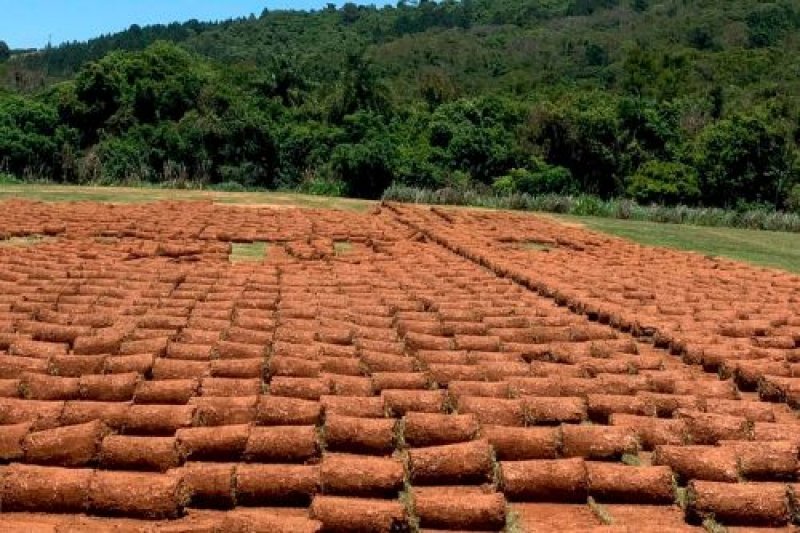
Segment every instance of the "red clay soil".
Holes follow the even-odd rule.
[[[86,531],[379,532],[427,530],[504,531],[695,531],[703,520],[729,527],[791,528],[798,517],[800,424],[795,410],[800,404],[800,279],[792,275],[686,253],[648,248],[530,215],[383,205],[363,214],[318,210],[247,209],[203,203],[161,203],[121,206],[86,203],[52,204],[11,201],[0,212],[0,234],[55,236],[32,247],[0,247],[0,525],[7,531]],[[270,242],[263,262],[229,263],[231,242]],[[527,250],[529,242],[547,243],[548,251]],[[348,251],[335,253],[334,242],[350,242]]]

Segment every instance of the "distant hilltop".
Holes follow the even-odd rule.
[[[5,115],[0,121],[0,170],[14,175],[80,182],[192,182],[377,197],[391,184],[490,195],[590,195],[604,199],[633,199],[640,203],[730,208],[739,211],[800,207],[800,81],[798,77],[800,6],[794,1],[729,0],[723,3],[674,0],[448,0],[397,3],[393,6],[332,5],[317,11],[267,11],[255,16],[212,22],[193,21],[142,27],[14,56],[0,65],[0,82],[10,93],[0,96]]]

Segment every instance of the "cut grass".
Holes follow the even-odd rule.
[[[253,262],[262,262],[266,256],[267,248],[267,243],[263,242],[254,242],[252,243],[233,243],[229,259],[230,263]]]
[[[522,523],[520,516],[511,506],[507,506],[506,517],[506,522],[505,526],[504,533],[523,533],[525,530],[524,526]]]
[[[411,475],[409,461],[409,455],[407,449],[403,449],[398,452],[400,461],[403,465],[403,489],[399,495],[399,501],[405,508],[408,521],[408,527],[407,531],[410,533],[418,533],[420,530],[420,520],[417,514],[411,481]]]
[[[326,197],[283,192],[247,192],[241,193],[201,190],[168,189],[137,187],[97,187],[62,185],[17,184],[9,185],[0,185],[0,201],[15,198],[26,199],[49,202],[71,202],[86,201],[116,203],[135,203],[167,200],[174,201],[210,201],[221,204],[255,206],[273,206],[319,208],[366,211],[376,202],[355,199]]]
[[[621,458],[622,463],[628,466],[641,466],[642,462],[639,456],[635,454],[623,454]]]
[[[614,521],[613,518],[605,506],[597,502],[594,498],[590,496],[587,500],[587,504],[593,513],[602,523],[604,525],[608,526],[613,525]]]
[[[40,235],[30,235],[23,237],[13,237],[6,239],[0,239],[0,247],[21,248],[31,247],[53,239],[51,238]]]
[[[702,521],[702,527],[709,533],[727,533],[727,528],[718,522],[713,518],[709,517]]]
[[[352,244],[348,241],[335,241],[334,244],[334,250],[336,255],[339,256],[346,254],[352,250]]]
[[[579,224],[591,229],[630,239],[645,245],[658,246],[698,252],[712,256],[722,256],[743,261],[762,266],[780,268],[793,272],[800,273],[800,234],[742,229],[669,224],[649,222],[559,215],[553,218],[566,223]]]
[[[676,503],[684,512],[687,508],[689,503],[689,498],[688,489],[685,487],[675,486],[674,488]]]
[[[550,251],[550,247],[546,245],[533,241],[529,241],[522,244],[522,249],[529,251],[542,251],[546,252]]]

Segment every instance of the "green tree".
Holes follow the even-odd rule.
[[[310,87],[310,83],[300,68],[298,68],[299,59],[281,55],[274,58],[273,59],[267,69],[269,79],[269,83],[266,89],[266,94],[271,97],[275,97],[279,98],[283,105],[288,107],[293,106],[297,106],[301,104],[307,91]]]
[[[452,79],[444,69],[437,67],[430,67],[423,70],[419,75],[419,83],[421,96],[428,104],[432,108],[455,99],[459,91]]]
[[[522,113],[507,100],[487,97],[473,100],[464,99],[441,106],[432,114],[429,138],[432,145],[442,149],[434,153],[436,163],[449,170],[465,172],[481,183],[490,184],[494,179],[503,175],[513,168],[520,166],[522,155],[515,138],[514,129],[521,123]]]
[[[379,198],[385,189],[394,181],[395,175],[393,170],[394,149],[386,138],[371,138],[358,143],[339,144],[333,151],[331,157],[331,166],[338,178],[346,184],[346,191],[349,196],[363,198]]]
[[[122,132],[138,123],[153,123],[163,120],[177,120],[195,106],[204,82],[202,75],[195,70],[196,65],[188,53],[172,44],[157,43],[141,52],[129,53],[115,52],[96,62],[88,64],[76,77],[74,88],[75,98],[62,100],[62,115],[74,121],[73,125],[85,133],[84,144],[89,145],[98,141],[101,132],[111,133]]]
[[[350,2],[346,2],[343,6],[341,10],[341,17],[342,23],[348,25],[353,24],[358,21],[360,17],[360,13],[359,8],[357,4]]]
[[[635,95],[645,95],[653,91],[654,81],[659,77],[659,65],[654,54],[648,50],[638,46],[635,46],[628,49],[623,63],[623,72],[622,87],[628,92]]]
[[[606,66],[609,62],[608,51],[602,46],[595,43],[589,43],[585,49],[585,58],[588,65],[593,66]]]
[[[338,92],[333,103],[331,115],[334,121],[341,121],[344,117],[357,111],[366,111],[378,113],[388,113],[391,109],[387,88],[381,81],[375,70],[374,66],[362,53],[348,53],[344,71],[340,80]]]
[[[0,62],[6,61],[10,58],[11,54],[10,49],[8,45],[4,40],[0,40]]]
[[[730,118],[721,120],[706,127],[695,142],[692,153],[693,162],[699,173],[702,198],[707,204],[732,207],[739,202],[768,203],[779,206],[788,187],[794,178],[793,158],[786,134],[768,117],[761,115],[751,115],[737,114]]]
[[[701,24],[694,26],[687,31],[687,39],[690,45],[694,48],[701,51],[708,50],[716,50],[719,46],[716,40],[715,33],[708,25]]]
[[[578,181],[582,192],[609,197],[622,193],[621,156],[622,138],[615,100],[596,94],[588,94],[575,99],[569,98],[557,103],[549,103],[535,108],[530,115],[522,133],[535,151],[540,151],[549,164],[567,168]]]
[[[679,151],[684,141],[680,127],[680,116],[674,108],[666,104],[660,104],[654,100],[638,97],[625,97],[618,100],[617,111],[620,132],[619,145],[623,148],[618,161],[620,175],[627,176],[635,172],[644,162],[654,159],[670,159]]]
[[[746,20],[749,37],[749,44],[755,48],[774,46],[790,30],[797,15],[793,11],[789,5],[776,3],[763,3],[756,6],[747,15]]]
[[[56,138],[58,119],[57,111],[53,106],[19,96],[0,93],[0,167],[20,176],[29,171],[45,176],[55,171],[54,164],[56,162],[55,155],[58,149]]]
[[[618,6],[619,4],[619,0],[572,0],[569,5],[568,12],[570,15],[579,16],[583,16],[590,15],[599,9],[605,9]]]

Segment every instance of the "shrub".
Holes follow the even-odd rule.
[[[681,163],[657,161],[648,161],[642,165],[630,179],[627,189],[628,194],[641,203],[650,203],[675,204],[685,202],[695,202],[699,197],[700,193],[697,174],[694,169]]]
[[[425,203],[418,200],[421,194],[431,192],[427,189],[422,189],[397,183],[394,183],[385,190],[381,198],[386,201],[392,201],[406,203]]]
[[[575,194],[578,190],[578,183],[574,180],[570,171],[563,167],[549,165],[540,160],[534,159],[531,170],[525,169],[512,169],[510,173],[495,181],[492,187],[499,194],[524,193],[533,195],[544,194],[553,194],[566,195]]]
[[[122,138],[116,137],[111,137],[98,144],[96,148],[96,154],[99,165],[96,173],[85,177],[83,181],[91,181],[109,185],[118,184],[124,182],[132,182],[147,181],[153,171],[147,165],[147,147],[142,145],[134,139],[127,137]]]
[[[492,185],[492,188],[497,195],[512,195],[516,190],[516,184],[517,174],[526,172],[522,169],[513,169],[509,174],[497,179]]]
[[[625,220],[633,218],[637,206],[634,201],[627,199],[622,199],[617,203],[615,213],[615,217],[621,219],[625,219]]]
[[[332,177],[314,174],[306,177],[301,183],[298,189],[302,193],[320,196],[339,197],[344,196],[348,185],[342,181]]]
[[[220,183],[214,184],[209,187],[211,190],[225,192],[246,192],[247,188],[239,182],[231,181],[225,181]]]
[[[613,209],[609,209],[610,204],[595,196],[591,195],[582,195],[577,197],[575,202],[572,207],[570,213],[579,216],[590,216],[609,217],[613,211]]]
[[[0,185],[10,185],[19,184],[22,182],[13,175],[9,173],[4,172],[0,172]]]
[[[243,162],[239,164],[227,165],[220,165],[219,170],[220,182],[229,184],[236,183],[240,184],[245,188],[252,186],[257,182],[256,177],[260,170],[254,163],[248,162]]]

